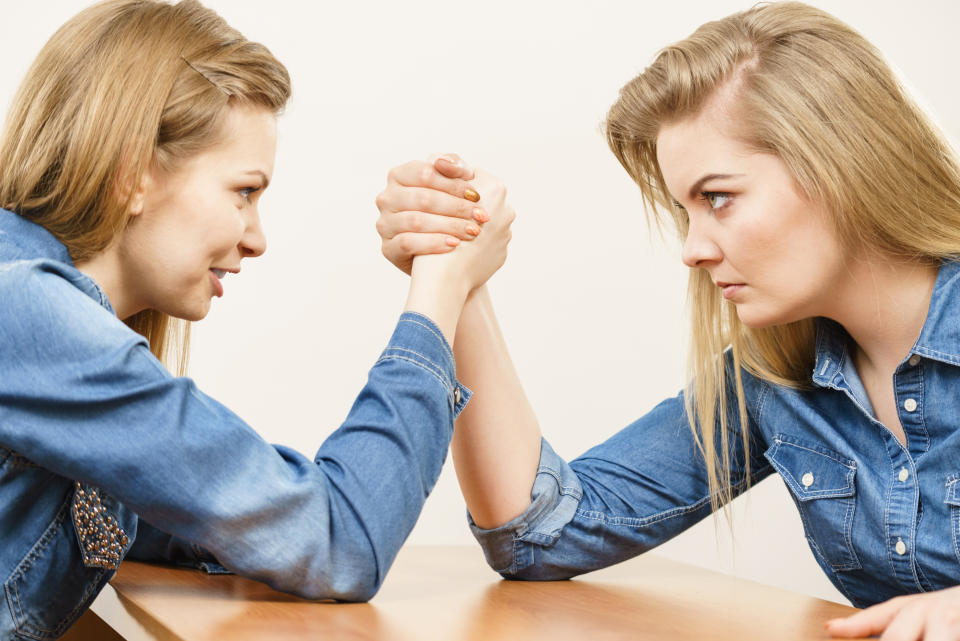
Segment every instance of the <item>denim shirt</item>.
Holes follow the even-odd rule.
[[[0,639],[47,639],[60,637],[96,596],[124,557],[226,569],[309,599],[367,600],[376,592],[440,473],[456,418],[471,394],[456,382],[452,352],[436,326],[427,317],[404,313],[342,426],[326,439],[312,460],[290,449],[271,445],[229,410],[201,392],[189,378],[173,378],[151,354],[145,339],[118,320],[97,284],[75,268],[64,246],[44,229],[12,213],[0,209],[0,580],[4,588],[0,611]]]
[[[906,435],[905,446],[877,420],[851,359],[850,338],[838,323],[818,319],[815,367],[808,389],[797,390],[766,382],[743,372],[748,417],[752,483],[776,472],[782,477],[800,513],[809,547],[829,579],[855,606],[864,607],[898,595],[944,589],[960,582],[960,263],[942,263],[921,335],[894,373],[893,383],[899,418]],[[521,515],[499,528],[483,530],[470,523],[490,565],[505,577],[538,580],[566,578],[612,564],[644,552],[678,534],[711,513],[705,466],[690,432],[682,395],[669,399],[603,443],[567,464],[544,440],[530,506]],[[731,435],[734,490],[741,493],[746,484],[740,437]],[[731,392],[727,406],[738,406]],[[738,414],[730,422],[739,431]]]

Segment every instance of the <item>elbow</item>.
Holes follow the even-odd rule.
[[[313,600],[326,600],[330,599],[340,602],[361,603],[366,602],[374,597],[382,585],[382,581],[370,577],[350,576],[341,576],[339,577],[331,577],[328,581],[307,587],[306,593],[300,596]]]
[[[365,555],[354,554],[341,556],[336,561],[328,556],[322,561],[315,558],[309,563],[292,564],[284,574],[287,580],[283,589],[305,599],[314,600],[333,600],[341,602],[366,602],[373,598],[381,587],[385,576],[369,549]]]

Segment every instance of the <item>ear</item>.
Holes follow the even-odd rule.
[[[153,183],[153,178],[151,174],[151,169],[148,167],[143,173],[135,188],[129,193],[129,199],[128,212],[130,216],[137,216],[143,213],[146,196],[150,189]]]
[[[116,183],[116,197],[121,205],[125,205],[127,214],[132,217],[143,213],[146,200],[156,181],[153,166],[145,168],[138,181],[133,172],[119,171]]]

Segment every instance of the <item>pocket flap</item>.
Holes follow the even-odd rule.
[[[960,507],[960,474],[953,474],[947,478],[946,487],[946,497],[944,502],[951,505]]]
[[[849,497],[855,495],[855,485],[856,463],[822,446],[802,442],[794,438],[778,434],[774,439],[774,444],[763,454],[779,473],[799,500],[804,501],[822,498],[832,498]]]

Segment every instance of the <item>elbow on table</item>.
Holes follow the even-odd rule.
[[[325,581],[310,582],[292,589],[287,590],[302,598],[315,601],[332,600],[340,602],[360,603],[369,601],[379,590],[381,586],[381,581],[372,581],[355,577],[340,577]]]
[[[276,573],[269,583],[275,588],[309,600],[332,600],[346,602],[365,602],[370,600],[379,590],[382,585],[385,573],[380,571],[375,558],[368,552],[366,556],[352,555],[347,558],[341,557],[336,561],[328,557],[323,561],[314,559],[310,562],[289,564],[287,569]]]

